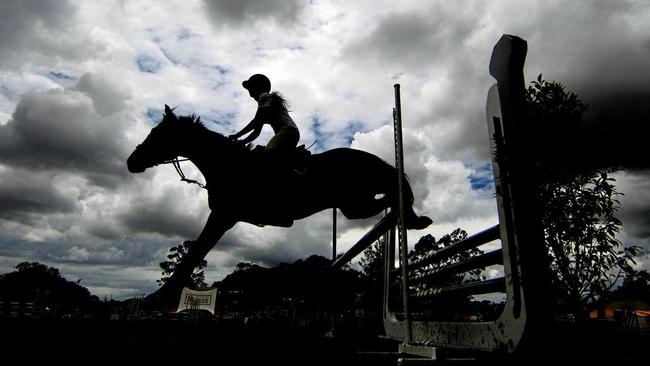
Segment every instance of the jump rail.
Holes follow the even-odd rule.
[[[383,315],[386,336],[402,342],[402,352],[424,354],[435,358],[435,347],[507,352],[512,353],[518,350],[532,349],[541,338],[549,319],[548,260],[544,246],[543,235],[535,194],[533,160],[527,146],[532,137],[527,124],[523,67],[527,50],[527,42],[516,36],[504,35],[494,47],[489,67],[490,73],[498,82],[489,89],[487,101],[487,120],[491,147],[493,152],[493,167],[499,223],[450,246],[430,252],[412,263],[407,263],[404,234],[400,232],[400,268],[394,268],[395,258],[396,226],[401,227],[399,215],[390,212],[344,255],[335,262],[336,266],[344,265],[383,235],[387,235],[384,251],[384,282]],[[503,310],[496,320],[480,322],[454,321],[424,321],[412,319],[408,311],[408,302],[423,299],[430,301],[443,301],[451,296],[481,295],[489,293],[505,293],[505,302]],[[436,280],[492,265],[502,265],[504,276],[482,281],[450,285]],[[500,249],[449,264],[442,261],[496,240],[500,241]],[[402,308],[395,312],[392,300],[397,279],[401,287]],[[396,137],[396,153],[401,155],[401,150]],[[402,131],[396,122],[396,135]]]

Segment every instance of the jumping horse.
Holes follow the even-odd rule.
[[[326,209],[337,207],[347,219],[360,219],[375,216],[388,207],[396,211],[398,204],[398,182],[395,168],[373,154],[349,148],[337,148],[317,154],[311,154],[301,160],[300,169],[292,169],[286,162],[298,159],[279,159],[257,149],[252,149],[215,132],[208,130],[195,115],[177,116],[166,104],[163,119],[135,149],[126,162],[130,173],[139,173],[157,165],[177,161],[178,157],[184,157],[191,161],[204,176],[208,193],[208,204],[211,211],[204,228],[172,276],[158,291],[150,296],[159,299],[171,300],[187,284],[194,269],[224,234],[239,221],[261,226],[291,227],[294,221],[304,218]],[[410,229],[423,229],[433,222],[427,217],[418,215],[412,210],[413,194],[408,182],[404,182],[404,193],[406,205],[405,226]]]

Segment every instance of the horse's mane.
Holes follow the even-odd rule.
[[[195,127],[208,130],[207,129],[204,123],[200,120],[200,116],[196,116],[196,114],[188,114],[190,115],[177,116],[177,118],[180,122],[188,124],[192,124]]]
[[[202,121],[200,117],[195,114],[191,114],[187,115],[177,116],[178,120],[183,123],[190,124],[192,128],[197,130],[203,133],[208,133],[214,138],[218,139],[220,143],[222,143],[224,147],[237,152],[250,153],[252,146],[239,143],[232,141],[222,134],[208,129]]]

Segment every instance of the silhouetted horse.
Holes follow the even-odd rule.
[[[256,152],[215,132],[206,129],[200,121],[193,116],[176,117],[171,109],[166,105],[163,120],[153,129],[143,143],[138,145],[127,161],[129,171],[135,173],[182,156],[192,161],[205,177],[210,214],[205,227],[172,277],[159,291],[158,295],[170,295],[180,290],[190,276],[195,267],[224,234],[238,222],[245,222],[257,225],[291,226],[294,220],[301,219],[328,208],[337,207],[349,219],[367,218],[378,214],[387,207],[397,208],[397,177],[395,168],[370,153],[347,148],[340,148],[307,157],[300,172],[287,167],[286,163],[279,163],[277,158],[271,159],[264,153]],[[406,228],[419,229],[427,227],[431,222],[430,218],[417,216],[411,206],[414,197],[408,182],[405,186],[406,210]]]

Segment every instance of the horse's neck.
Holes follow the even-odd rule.
[[[188,140],[184,149],[185,151],[181,154],[191,160],[202,173],[208,184],[212,176],[215,176],[218,170],[222,171],[227,170],[231,164],[229,155],[224,153],[225,147],[225,140],[215,133],[208,130],[197,130]]]

